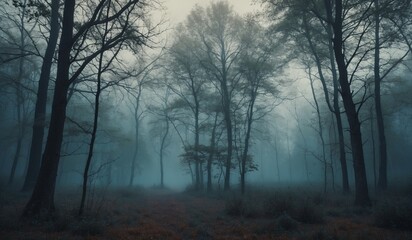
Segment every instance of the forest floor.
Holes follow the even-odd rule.
[[[374,206],[369,208],[352,207],[353,196],[343,196],[339,194],[324,195],[316,192],[299,189],[288,190],[258,189],[251,191],[243,198],[234,193],[229,194],[217,193],[210,195],[191,192],[178,192],[160,189],[125,188],[120,189],[92,191],[86,214],[80,218],[76,216],[79,197],[75,190],[56,193],[56,206],[58,210],[52,220],[41,220],[23,221],[18,218],[30,194],[17,193],[4,190],[0,191],[0,239],[153,239],[294,239],[343,240],[347,239],[366,240],[412,240],[412,195],[403,194],[393,194],[389,197],[374,201]]]

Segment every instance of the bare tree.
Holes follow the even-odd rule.
[[[249,150],[251,145],[252,127],[254,123],[265,116],[275,107],[279,93],[277,86],[280,85],[274,79],[274,72],[280,69],[281,64],[274,53],[278,50],[270,39],[266,37],[264,29],[260,24],[249,17],[246,22],[242,38],[243,49],[239,54],[239,61],[238,65],[242,78],[239,84],[241,99],[244,110],[242,122],[244,134],[241,146],[237,146],[242,150],[240,157],[241,194],[245,194],[245,178],[248,171],[256,170],[256,166],[253,162],[252,158],[249,154]],[[268,104],[268,99],[273,96],[275,99],[272,104]]]
[[[361,3],[353,5],[344,5],[342,0],[333,1],[325,0],[325,6],[327,13],[327,20],[332,26],[334,35],[333,42],[333,47],[339,74],[339,81],[341,89],[341,94],[347,117],[349,123],[353,162],[354,160],[355,184],[355,204],[357,205],[366,206],[370,204],[366,174],[363,146],[361,130],[361,124],[359,118],[359,108],[354,100],[351,88],[352,79],[353,75],[349,75],[348,71],[348,67],[350,63],[358,53],[360,47],[364,36],[368,28],[368,24],[362,25],[361,21],[370,5]],[[358,8],[366,8],[356,21],[358,22],[352,29],[352,31],[360,31],[360,38],[358,38],[357,47],[352,54],[347,57],[344,49],[347,38],[343,36],[344,25],[344,21],[347,21],[345,12],[349,10],[355,6],[358,7],[357,11],[363,11]],[[344,7],[348,7],[350,9],[345,9]]]
[[[192,113],[194,121],[194,151],[195,173],[195,188],[199,190],[202,188],[201,175],[201,163],[199,157],[200,122],[201,106],[204,101],[205,86],[207,81],[204,75],[201,71],[201,67],[196,56],[195,50],[196,44],[190,36],[188,31],[182,24],[176,32],[176,37],[169,51],[170,59],[168,62],[168,70],[173,74],[175,81],[168,85],[173,93],[179,96],[178,102],[174,103],[175,107],[179,105]]]
[[[23,216],[29,217],[37,215],[42,212],[50,213],[54,211],[54,195],[57,171],[60,158],[60,153],[66,116],[67,98],[70,86],[79,76],[89,63],[103,52],[117,46],[126,39],[133,39],[137,45],[142,45],[148,36],[144,34],[143,29],[134,29],[131,23],[137,21],[141,15],[134,15],[136,10],[141,10],[143,6],[139,0],[124,2],[112,2],[117,4],[114,11],[107,17],[102,19],[97,18],[104,9],[106,1],[102,0],[94,7],[91,16],[79,27],[74,25],[76,1],[66,1],[64,5],[63,24],[59,50],[57,72],[49,131],[39,175],[32,195],[23,212]],[[74,54],[74,58],[82,58],[81,62],[77,61],[72,74],[70,74],[73,61],[72,54],[72,49],[83,49],[86,47],[91,47],[86,40],[88,36],[89,29],[102,24],[115,21],[119,21],[118,29],[111,34],[111,38],[106,39],[106,43],[104,48],[98,49],[87,56],[83,56],[78,52]],[[74,34],[73,30],[77,30]]]
[[[197,50],[197,56],[202,67],[205,71],[209,79],[213,80],[214,85],[222,97],[222,106],[226,129],[227,149],[227,154],[225,166],[225,178],[224,189],[229,191],[230,185],[233,151],[233,133],[232,112],[231,103],[234,89],[239,80],[239,74],[235,71],[234,66],[241,48],[239,41],[239,32],[241,24],[241,19],[235,15],[228,3],[222,2],[211,3],[211,6],[205,9],[199,7],[194,9],[188,17],[186,28],[190,29],[191,35],[196,38],[198,43]]]
[[[52,0],[51,3],[50,30],[49,37],[45,53],[43,59],[38,85],[34,117],[33,130],[31,138],[31,142],[29,159],[28,168],[22,190],[25,191],[33,190],[40,166],[44,135],[44,130],[46,123],[46,110],[48,90],[49,81],[51,74],[51,69],[60,30],[59,19],[59,8],[60,0]]]

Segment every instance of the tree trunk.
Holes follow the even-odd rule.
[[[280,175],[280,167],[279,165],[278,150],[276,135],[274,139],[275,154],[276,168],[277,172],[278,182],[280,183],[281,180]]]
[[[229,93],[227,85],[226,80],[222,82],[223,97],[224,117],[226,126],[227,138],[227,154],[225,168],[224,189],[226,191],[230,190],[230,179],[231,167],[232,163],[231,162],[232,158],[233,142],[231,114],[230,105]]]
[[[328,192],[327,191],[327,167],[328,169],[326,157],[325,142],[323,134],[323,129],[320,111],[320,109],[317,98],[315,92],[313,82],[313,80],[311,76],[311,71],[309,66],[309,77],[312,95],[315,103],[315,109],[317,114],[318,126],[318,131],[319,137],[321,141],[322,153],[322,159],[321,157],[324,167],[324,193]]]
[[[164,186],[164,169],[163,158],[163,154],[165,146],[166,139],[168,135],[169,131],[169,120],[166,115],[165,119],[166,121],[166,131],[162,138],[162,139],[160,147],[160,182],[160,187],[163,188]]]
[[[47,140],[40,169],[33,193],[23,212],[23,216],[28,217],[32,217],[41,213],[51,213],[55,210],[54,203],[54,196],[57,172],[60,158],[60,152],[63,138],[63,134],[66,115],[67,96],[69,84],[70,53],[72,45],[72,37],[74,14],[75,4],[75,0],[70,1],[65,1],[64,9],[62,35],[61,37],[59,51],[57,72],[50,124]]]
[[[17,114],[17,126],[18,130],[17,137],[17,142],[13,159],[12,167],[11,169],[9,178],[8,183],[10,185],[12,184],[15,176],[16,169],[20,159],[22,140],[23,142],[24,132],[23,126],[24,124],[22,118],[22,111],[21,107],[22,101],[22,92],[20,84],[22,78],[23,66],[23,58],[21,58],[20,61],[20,65],[19,70],[18,83],[16,87],[16,102],[17,106],[16,110]]]
[[[59,35],[59,0],[52,0],[51,5],[51,18],[49,39],[43,60],[38,86],[35,108],[34,120],[30,151],[28,169],[22,191],[29,191],[33,189],[40,168],[42,148],[43,148],[44,130],[46,123],[46,109],[48,88],[52,63]]]
[[[289,174],[289,180],[291,184],[292,181],[292,166],[291,159],[290,146],[289,137],[289,133],[286,133],[287,146],[288,158]]]
[[[101,89],[101,74],[103,54],[102,52],[99,62],[99,70],[97,80],[97,89],[95,99],[95,109],[94,114],[93,129],[91,135],[91,139],[89,144],[89,148],[88,155],[85,166],[83,176],[82,193],[80,205],[79,210],[79,216],[83,215],[87,190],[89,171],[93,155],[94,148],[97,130],[98,124],[99,109],[99,105]]]
[[[9,178],[8,183],[10,185],[12,184],[15,176],[15,174],[20,157],[21,147],[23,138],[22,133],[22,129],[21,131],[22,126],[19,126],[18,140],[17,141],[15,152]],[[18,111],[20,111],[19,109]],[[19,120],[18,122],[20,122]]]
[[[333,40],[332,42],[333,35],[330,28],[328,26],[329,46],[329,53],[331,64],[331,68],[333,80],[333,101],[334,115],[336,120],[338,133],[339,145],[339,158],[341,166],[342,182],[342,190],[344,194],[348,194],[350,191],[348,174],[346,157],[345,144],[343,127],[341,115],[340,111],[339,96],[339,89],[338,87],[339,83],[339,79],[337,75],[337,71],[334,59]]]
[[[250,141],[250,137],[252,126],[253,120],[254,106],[257,94],[258,87],[258,83],[257,86],[252,86],[251,96],[247,117],[247,126],[245,139],[244,146],[244,150],[242,154],[242,159],[241,180],[241,194],[244,195],[245,193],[245,178],[247,170],[246,167],[246,163],[249,149]]]
[[[352,154],[354,164],[355,182],[355,205],[368,206],[371,204],[369,197],[364,158],[363,145],[361,133],[361,128],[357,109],[352,97],[352,94],[348,77],[347,67],[345,61],[345,57],[343,51],[344,48],[343,43],[343,18],[342,20],[343,11],[342,0],[336,0],[335,5],[335,20],[333,25],[334,33],[334,37],[333,41],[334,45],[334,51],[339,73],[339,80],[341,88],[341,94],[349,125],[350,131]],[[330,6],[330,2],[326,1],[329,8],[328,15],[331,16],[332,10]]]
[[[19,60],[18,77],[17,75],[15,87],[16,93],[16,103],[17,127],[18,131],[17,136],[17,142],[11,170],[9,178],[8,184],[12,184],[20,157],[21,151],[21,147],[23,139],[24,133],[24,125],[22,115],[22,104],[24,104],[22,89],[22,83],[24,67],[24,63],[25,45],[25,28],[26,6],[26,1],[24,1],[23,4],[20,18],[20,22],[21,26],[19,30],[20,30],[20,44],[19,42],[21,48],[20,53],[21,56]]]
[[[94,114],[93,125],[89,147],[88,155],[85,166],[83,176],[82,194],[81,199],[78,216],[83,215],[85,203],[87,191],[88,181],[90,168],[94,151],[96,136],[97,132],[99,115],[100,99],[100,95],[102,90],[101,87],[101,79],[103,68],[103,64],[104,50],[100,54],[98,65],[97,80],[97,86],[95,98]],[[105,45],[105,39],[108,33],[108,24],[106,21],[104,32],[102,38],[102,44],[101,48],[103,49]],[[107,7],[106,17],[109,15],[110,5],[110,0]]]
[[[139,139],[139,112],[138,114],[140,104],[140,100],[142,88],[142,83],[140,83],[138,89],[139,92],[135,98],[136,102],[134,114],[135,126],[135,146],[132,158],[131,171],[129,182],[129,187],[131,187],[133,185],[135,173],[136,164],[138,152],[139,148],[138,149]]]
[[[216,131],[217,127],[218,113],[216,113],[213,127],[210,141],[210,153],[208,157],[207,166],[207,191],[208,193],[212,192],[212,163],[215,152],[215,143]]]
[[[196,180],[195,184],[195,188],[196,190],[200,190],[201,188],[201,175],[200,177],[201,172],[201,168],[199,158],[199,112],[199,104],[197,100],[197,97],[195,97],[195,143],[194,147],[195,173]]]
[[[374,182],[375,192],[377,189],[377,181],[376,164],[376,152],[375,139],[374,128],[373,110],[371,106],[370,111],[371,120],[370,127],[371,140],[372,150],[372,158],[373,172]]]
[[[379,190],[387,190],[387,150],[383,115],[381,103],[381,88],[380,65],[380,27],[379,0],[374,0],[375,8],[375,60],[374,64],[375,86],[375,92],[374,94],[376,113],[377,126],[379,143],[379,169],[378,186]]]
[[[329,56],[331,66],[331,70],[333,79],[333,107],[331,106],[329,98],[329,93],[326,85],[326,81],[323,74],[321,62],[310,36],[309,28],[307,23],[305,20],[304,24],[306,32],[306,36],[308,40],[310,47],[315,58],[320,78],[324,91],[327,104],[331,112],[333,112],[336,120],[339,134],[339,150],[341,167],[342,175],[342,184],[344,193],[349,193],[349,185],[347,168],[345,148],[343,128],[342,123],[339,104],[339,97],[338,80],[334,58],[334,54],[332,38],[333,38],[332,30],[329,25],[326,26],[326,30],[329,38],[328,44]]]

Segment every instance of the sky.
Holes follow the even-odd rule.
[[[175,24],[184,21],[186,17],[192,8],[197,4],[203,6],[208,6],[211,2],[215,2],[219,0],[163,0],[164,5],[166,9],[166,14],[170,21]],[[233,6],[235,11],[241,15],[247,13],[252,12],[257,9],[258,9],[258,5],[253,3],[253,0],[227,0]]]

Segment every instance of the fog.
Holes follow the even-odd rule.
[[[383,235],[389,239],[407,239],[412,236],[412,215],[406,217],[399,212],[399,206],[412,214],[410,202],[412,174],[412,136],[411,29],[410,1],[354,2],[350,6],[338,1],[313,2],[248,0],[212,1],[181,0],[147,1],[99,0],[79,1],[38,0],[0,2],[0,214],[0,232],[4,232],[7,239],[62,237],[74,238],[95,236],[100,239],[192,239],[241,238],[330,239],[338,235],[346,238]],[[349,230],[334,224],[358,224]],[[368,233],[362,233],[357,227],[365,223]],[[19,235],[18,226],[22,226],[28,235]],[[315,224],[313,232],[307,230],[307,224]],[[179,224],[169,218],[183,218]],[[345,233],[332,232],[336,227]]]

